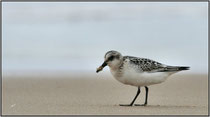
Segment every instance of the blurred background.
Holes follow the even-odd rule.
[[[41,74],[39,75],[62,73],[82,75],[80,74],[94,74],[97,67],[102,64],[104,55],[108,50],[116,50],[120,52],[124,55],[130,55],[140,57],[148,58],[170,65],[177,65],[190,66],[192,70],[183,73],[207,74],[208,68],[208,46],[207,17],[208,3],[206,2],[159,2],[129,2],[72,2],[16,2],[2,2],[3,12],[3,17],[2,26],[3,36],[2,40],[3,50],[3,76]],[[105,68],[102,74],[109,73],[109,69]]]

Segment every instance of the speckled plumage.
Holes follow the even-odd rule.
[[[124,56],[123,59],[124,62],[126,59],[129,59],[131,65],[132,63],[135,67],[136,65],[138,69],[139,68],[138,70],[142,72],[154,72],[164,68],[165,67],[167,66],[165,65],[150,59],[145,58],[141,58],[130,56]]]

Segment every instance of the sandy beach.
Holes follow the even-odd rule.
[[[68,76],[70,75],[47,77],[36,76],[30,77],[32,76],[16,77],[17,78],[9,77],[3,77],[3,101],[2,99],[3,107],[3,115],[208,115],[208,79],[207,75],[189,75],[177,74],[172,76],[165,82],[161,84],[149,86],[149,91],[148,106],[144,107],[140,106],[124,107],[119,106],[119,104],[126,104],[131,102],[136,93],[137,89],[138,88],[127,85],[123,85],[110,76],[101,75],[93,76]],[[145,92],[143,86],[141,93],[135,103],[143,103],[145,98]]]

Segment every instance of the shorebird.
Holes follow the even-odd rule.
[[[110,69],[110,71],[114,78],[120,82],[127,85],[136,86],[138,89],[136,94],[134,98],[130,104],[120,104],[120,106],[134,106],[132,105],[139,106],[146,106],[147,104],[148,93],[149,89],[148,87],[149,85],[158,84],[164,82],[171,75],[180,71],[185,70],[189,70],[190,67],[180,66],[172,66],[166,65],[150,59],[130,56],[124,56],[119,52],[113,50],[107,52],[104,57],[104,61],[102,65],[101,66],[97,68],[96,72],[102,71],[104,67],[108,65]],[[146,95],[144,104],[134,104],[134,103],[136,99],[140,93],[140,87],[145,87]]]

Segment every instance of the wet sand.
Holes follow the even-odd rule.
[[[2,99],[3,107],[3,115],[208,115],[208,79],[207,75],[179,75],[177,74],[172,76],[165,82],[161,84],[149,86],[149,91],[148,106],[144,107],[140,106],[124,107],[119,106],[119,104],[129,104],[136,94],[137,88],[127,85],[123,85],[110,76],[86,76],[82,77],[76,76],[57,76],[49,77],[34,76],[33,78],[29,76],[27,77],[3,77],[3,101]],[[143,86],[141,93],[135,103],[143,103],[145,98],[145,92]]]

